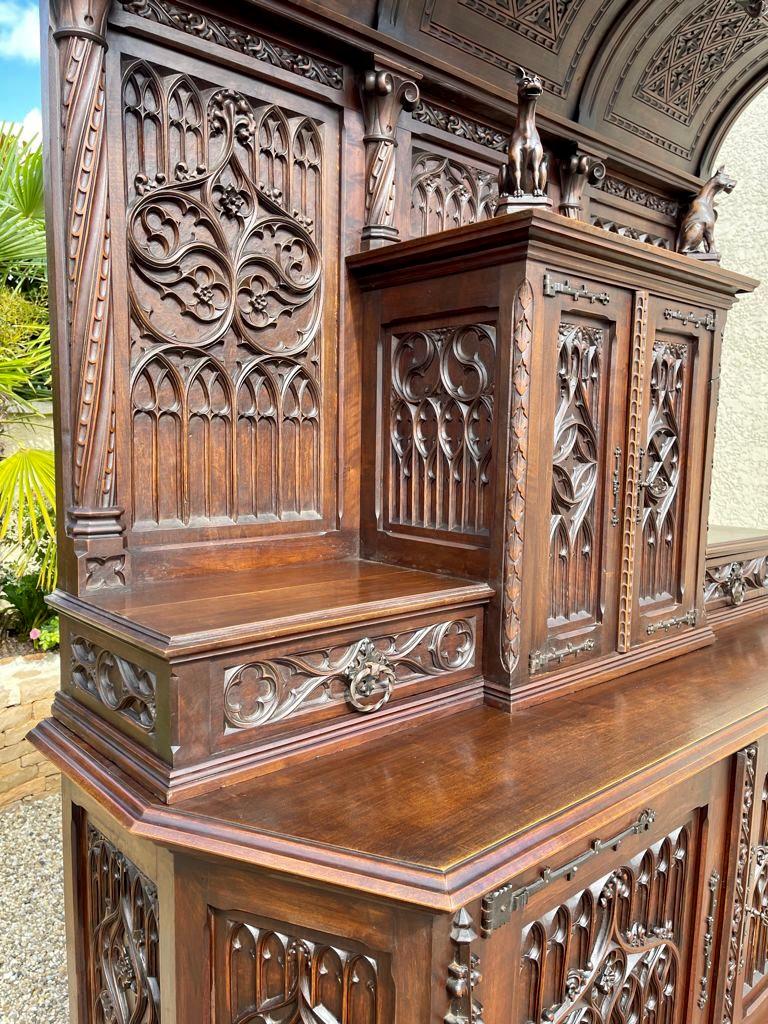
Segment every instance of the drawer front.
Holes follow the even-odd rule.
[[[433,698],[439,708],[441,691],[473,679],[481,674],[482,608],[477,607],[419,617],[366,624],[355,628],[267,646],[217,660],[211,667],[211,734],[215,750],[253,744],[259,739],[347,717],[350,721],[388,715],[408,701]]]

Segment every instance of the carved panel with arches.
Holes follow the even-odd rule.
[[[323,213],[329,192],[322,179],[332,132],[323,121],[284,105],[209,84],[141,61],[125,61],[123,84],[131,342],[132,500],[134,526],[143,531],[242,524],[316,522],[332,509],[333,478],[324,479],[322,452],[333,440],[335,400],[324,400],[324,382],[334,367],[335,353],[323,322],[327,284]]]

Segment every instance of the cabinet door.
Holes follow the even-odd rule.
[[[669,299],[652,297],[649,302],[648,331],[645,349],[641,444],[636,485],[634,584],[632,588],[632,640],[635,645],[695,626],[701,611],[701,584],[699,578],[699,550],[712,340],[716,322],[712,311],[688,306]]]
[[[537,549],[548,557],[535,591],[534,627],[530,666],[531,674],[547,672],[608,653],[615,648],[617,600],[621,536],[621,501],[631,303],[630,293],[595,282],[548,272],[543,279],[546,312],[543,368],[542,437],[551,431],[551,455],[545,468],[545,490],[551,497],[549,522],[542,521],[539,529],[548,531],[547,544],[541,536]]]
[[[710,952],[716,937],[705,921],[713,908],[710,881],[714,879],[716,901],[721,879],[710,858],[712,774],[692,781],[684,803],[680,791],[610,824],[589,843],[573,849],[570,863],[566,855],[549,862],[521,897],[519,890],[513,897],[525,906],[513,926],[519,938],[519,969],[516,978],[512,1024],[549,1021],[558,1024],[685,1024],[708,1021],[712,1003],[713,965],[704,940],[707,933]]]

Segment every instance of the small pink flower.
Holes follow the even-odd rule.
[[[36,628],[32,628],[29,633],[29,637],[33,642],[40,638],[41,634],[40,630]]]

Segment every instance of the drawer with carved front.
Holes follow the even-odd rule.
[[[228,746],[252,741],[257,734],[272,734],[338,718],[369,719],[390,715],[407,706],[422,710],[444,703],[443,692],[450,691],[449,701],[460,699],[481,686],[482,608],[471,608],[414,619],[391,620],[258,648],[239,657],[223,658],[215,668],[220,680],[220,693],[212,699],[212,726],[218,725],[222,741]]]

